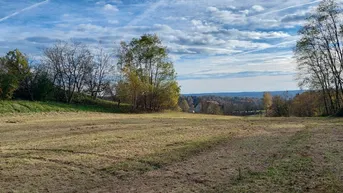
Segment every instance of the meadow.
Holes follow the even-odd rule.
[[[343,188],[343,120],[334,118],[287,118],[237,117],[176,113],[142,114],[115,114],[99,112],[46,112],[1,114],[0,119],[0,192],[340,192]]]

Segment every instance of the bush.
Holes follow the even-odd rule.
[[[1,92],[0,99],[12,99],[14,93],[18,88],[20,85],[21,81],[22,81],[26,78],[29,73],[29,71],[28,60],[26,56],[22,54],[19,50],[15,50],[8,52],[6,56],[0,58],[0,87]]]
[[[293,99],[291,107],[291,111],[292,115],[300,117],[310,117],[317,116],[323,114],[323,111],[324,107],[321,107],[321,97],[320,93],[316,92],[305,92],[303,93],[298,95]]]
[[[49,79],[48,74],[44,72],[38,72],[34,73],[30,73],[20,84],[19,88],[15,91],[14,96],[15,99],[29,100],[36,101],[41,101],[54,100],[54,96],[53,93],[55,89],[53,82]]]
[[[14,75],[8,74],[0,74],[0,91],[1,89],[0,95],[0,99],[12,99],[14,93],[17,88],[18,88],[19,84],[18,80],[17,79]]]
[[[287,99],[280,96],[274,96],[272,100],[272,105],[269,112],[268,111],[269,116],[276,117],[289,117],[290,115],[290,100],[287,100]]]

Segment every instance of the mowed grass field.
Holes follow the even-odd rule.
[[[325,118],[270,118],[252,117],[248,118],[172,113],[137,115],[77,112],[0,115],[0,192],[339,192],[343,191],[343,119]]]

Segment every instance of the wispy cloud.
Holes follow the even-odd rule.
[[[321,2],[323,0],[317,0],[312,2],[300,4],[287,7],[280,9],[270,11],[255,15],[249,16],[250,17],[254,17],[266,15],[279,12],[294,8],[300,7],[308,5],[310,5]]]
[[[236,55],[236,56],[243,55],[244,55],[257,52],[262,51],[268,49],[274,48],[278,48],[284,46],[291,45],[296,44],[294,43],[298,40],[295,40],[297,39],[293,40],[282,42],[278,44],[273,44],[275,45],[268,46],[264,48],[259,48],[252,50],[244,52],[237,54]]]
[[[158,0],[158,1],[154,3],[149,7],[140,15],[136,17],[126,25],[129,26],[133,26],[137,24],[139,22],[143,20],[153,13],[156,10],[161,6],[165,4],[166,2],[166,0]]]
[[[0,22],[6,21],[7,20],[21,13],[32,9],[47,3],[49,2],[49,0],[45,0],[45,1],[38,3],[34,4],[30,6],[15,12],[9,15],[2,18],[0,18]]]

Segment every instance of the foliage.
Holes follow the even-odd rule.
[[[271,108],[272,104],[272,96],[269,92],[265,92],[263,95],[263,101],[264,111],[265,109],[267,116],[268,114],[268,110]]]
[[[20,84],[19,88],[15,91],[14,96],[17,99],[22,99],[27,100],[38,101],[55,100],[53,96],[53,92],[57,92],[55,87],[53,83],[50,79],[48,73],[44,71],[41,66],[36,66],[32,71],[30,68],[30,72]]]
[[[1,58],[0,59],[0,99],[12,99],[13,94],[15,91],[19,86],[21,81],[25,79],[29,74],[29,69],[28,60],[26,56],[22,54],[19,50],[16,49],[7,53],[7,55]]]
[[[141,109],[148,110],[160,110],[173,108],[177,107],[177,102],[179,97],[180,89],[176,81],[176,74],[172,63],[168,60],[168,56],[166,48],[162,44],[159,38],[155,35],[144,35],[139,39],[134,38],[129,44],[122,42],[118,54],[118,69],[120,73],[120,80],[117,87],[117,94],[122,101],[131,102],[133,110]]]
[[[179,106],[183,112],[189,112],[190,108],[188,103],[186,99],[182,97],[180,97],[179,102]]]
[[[278,96],[274,96],[272,99],[272,104],[270,110],[270,114],[268,114],[269,116],[278,117],[289,117],[290,115],[290,103],[291,101],[284,97]]]
[[[324,114],[324,106],[322,100],[321,93],[319,92],[313,92],[309,91],[298,95],[292,100],[291,109],[291,114],[295,116],[302,117],[310,117],[319,116],[323,114]]]

